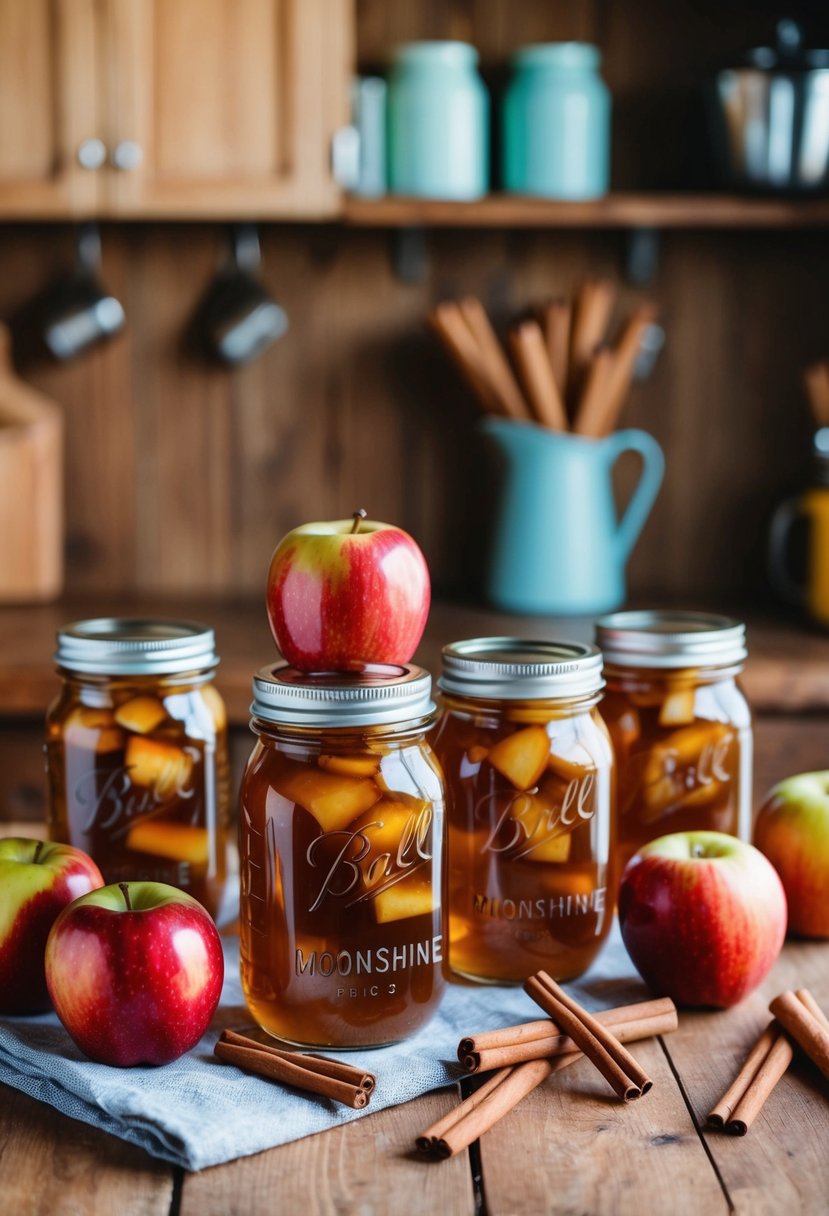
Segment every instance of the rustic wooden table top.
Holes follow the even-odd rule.
[[[590,1213],[594,1216],[728,1216],[729,1212],[749,1216],[824,1216],[829,1208],[829,1082],[800,1060],[781,1080],[746,1137],[737,1139],[705,1128],[705,1116],[726,1089],[768,1018],[768,1000],[785,989],[808,987],[824,1009],[829,1010],[829,942],[789,942],[762,988],[734,1009],[720,1012],[681,1012],[678,1032],[633,1046],[634,1053],[655,1081],[652,1091],[638,1102],[622,1106],[585,1059],[546,1081],[469,1150],[448,1161],[426,1161],[415,1155],[415,1137],[458,1103],[456,1090],[444,1089],[311,1137],[193,1175],[151,1158],[140,1149],[65,1116],[11,1088],[0,1085],[0,1214],[9,1216],[255,1216],[302,1211],[307,1216],[353,1213],[367,1216],[531,1216]],[[11,835],[16,825],[6,824],[0,830]]]
[[[30,1213],[147,1216],[253,1216],[278,1212],[330,1213],[525,1216],[554,1213],[660,1216],[811,1214],[823,1216],[829,1203],[829,1084],[804,1064],[793,1068],[783,1078],[745,1139],[705,1130],[705,1114],[723,1092],[768,1017],[767,999],[786,988],[805,986],[829,1009],[829,944],[790,943],[760,992],[728,1012],[681,1013],[679,1030],[671,1036],[636,1045],[635,1053],[655,1081],[653,1090],[641,1101],[622,1107],[586,1060],[551,1078],[467,1152],[443,1163],[417,1159],[414,1138],[458,1101],[455,1093],[446,1089],[291,1144],[192,1175],[171,1167],[119,1140],[66,1117],[12,1089],[0,1086],[0,1211],[17,1216]]]

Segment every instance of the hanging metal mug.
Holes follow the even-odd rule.
[[[126,317],[122,305],[100,281],[101,255],[100,231],[95,223],[84,223],[77,228],[75,267],[71,273],[58,280],[41,300],[40,313],[43,339],[48,350],[58,361],[65,362],[75,358],[94,345],[115,335],[124,327]]]
[[[268,293],[257,274],[261,266],[261,252],[256,226],[252,224],[239,224],[230,229],[230,255],[228,263],[219,270],[199,309],[197,327],[212,355],[225,364],[236,365],[247,363],[266,349],[286,332],[288,325],[287,313]]]

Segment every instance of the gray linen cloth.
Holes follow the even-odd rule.
[[[189,1053],[167,1066],[120,1069],[87,1061],[53,1014],[24,1018],[0,1017],[0,1080],[68,1115],[114,1134],[173,1164],[197,1170],[267,1149],[347,1122],[453,1083],[462,1074],[455,1051],[462,1035],[544,1016],[520,988],[450,985],[432,1023],[400,1045],[375,1050],[343,1053],[339,1057],[377,1075],[377,1087],[366,1110],[353,1110],[321,1097],[303,1094],[220,1063],[211,1052],[222,1029],[251,1027],[238,976],[238,941],[225,942],[226,976],[220,1006],[206,1035]],[[616,928],[592,969],[567,988],[583,1003],[595,1009],[647,998]]]

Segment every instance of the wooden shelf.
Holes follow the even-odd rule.
[[[344,222],[354,227],[392,228],[406,227],[555,228],[820,228],[829,226],[829,199],[754,198],[725,194],[663,194],[617,193],[595,201],[570,203],[496,193],[476,202],[452,202],[387,196],[379,199],[348,198],[345,203]]]
[[[276,652],[260,601],[214,600],[168,600],[145,596],[138,600],[128,597],[111,600],[66,599],[49,605],[0,608],[0,727],[25,719],[40,721],[58,686],[52,658],[56,631],[64,622],[92,615],[149,616],[203,620],[214,626],[221,661],[216,682],[226,699],[232,724],[247,726],[253,673],[263,664],[275,660]],[[742,684],[756,713],[825,713],[829,708],[829,636],[793,622],[755,615],[748,619],[749,658]],[[593,640],[592,618],[511,617],[485,607],[435,602],[416,660],[435,673],[439,670],[441,647],[449,640],[483,635],[518,634],[528,637]]]

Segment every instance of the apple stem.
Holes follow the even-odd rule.
[[[39,861],[45,843],[41,840],[37,842],[35,851],[32,860],[32,864],[37,864]]]
[[[118,885],[122,893],[125,903],[127,911],[132,911],[132,906],[129,893],[129,888],[127,882],[120,882]]]
[[[367,515],[367,511],[362,508],[352,513],[354,522],[351,529],[351,534],[355,534],[359,532],[360,525]]]

